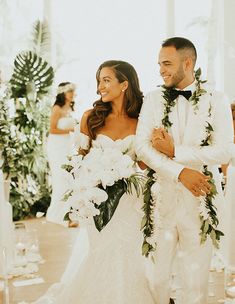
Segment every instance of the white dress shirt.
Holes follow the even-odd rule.
[[[178,144],[182,144],[183,142],[184,132],[187,124],[189,107],[189,103],[190,101],[186,99],[183,95],[179,95],[177,98],[176,103],[176,107],[178,120],[179,132],[179,138],[180,140]],[[184,89],[183,91],[187,91],[190,90],[193,92],[195,89],[195,80],[194,82],[185,88]]]

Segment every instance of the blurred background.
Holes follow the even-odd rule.
[[[141,87],[144,93],[155,89],[162,81],[159,75],[158,54],[163,39],[174,36],[182,36],[192,40],[198,50],[198,59],[196,68],[202,68],[202,76],[215,89],[225,92],[231,104],[235,98],[234,82],[235,76],[235,37],[233,33],[235,26],[235,0],[199,0],[195,1],[181,0],[95,0],[0,0],[0,86],[1,130],[0,149],[2,153],[4,179],[10,178],[10,202],[13,207],[13,219],[19,220],[40,211],[45,212],[50,202],[51,183],[45,148],[48,131],[51,108],[55,101],[57,87],[60,82],[69,81],[76,85],[75,106],[74,117],[78,123],[84,111],[88,109],[98,97],[96,93],[96,80],[95,75],[98,67],[104,60],[117,59],[127,61],[135,67],[139,76]]]
[[[139,75],[141,86],[144,92],[154,89],[156,85],[161,84],[157,62],[157,55],[162,41],[166,38],[172,36],[183,36],[192,40],[195,44],[198,51],[198,59],[197,66],[202,68],[203,74],[216,89],[224,91],[232,102],[235,96],[233,85],[235,70],[235,35],[233,35],[234,24],[235,0],[199,0],[195,1],[181,0],[121,0],[117,1],[101,0],[36,0],[0,0],[0,64],[1,78],[5,80],[9,79],[12,72],[14,59],[17,53],[30,48],[30,39],[35,22],[39,20],[47,25],[48,38],[47,43],[47,56],[44,55],[54,69],[55,75],[53,85],[54,89],[60,81],[71,81],[77,84],[76,111],[76,116],[80,118],[85,109],[89,108],[96,98],[96,86],[95,73],[99,64],[108,59],[120,59],[128,61],[133,64]]]
[[[144,94],[162,84],[158,64],[158,54],[162,41],[169,37],[180,36],[188,38],[195,44],[198,54],[196,69],[200,67],[202,71],[202,79],[207,79],[209,84],[215,89],[224,92],[231,104],[235,102],[235,17],[235,0],[57,0],[0,0],[0,224],[0,304],[2,289],[9,298],[5,249],[12,253],[16,251],[17,275],[37,273],[38,268],[25,268],[31,261],[40,262],[38,235],[47,262],[42,273],[48,284],[60,278],[64,265],[58,273],[57,258],[47,256],[50,251],[59,253],[64,264],[69,253],[61,250],[60,238],[67,241],[66,250],[72,245],[71,231],[59,229],[56,225],[46,226],[43,218],[51,201],[52,180],[46,152],[46,146],[49,130],[50,113],[55,100],[58,83],[70,81],[76,85],[75,106],[74,117],[78,123],[84,111],[90,108],[98,97],[96,93],[96,70],[102,62],[112,59],[128,61],[134,66],[139,76],[141,88]],[[235,263],[234,196],[235,166],[230,164],[226,174],[227,165],[222,168],[221,180],[223,187],[232,190],[226,192],[226,220],[231,232],[229,243],[229,266],[224,273],[226,264],[224,258],[227,245],[222,245],[221,250],[212,261],[209,296],[209,304],[234,302],[224,302],[225,290],[228,286],[230,292],[229,297],[235,299]],[[11,303],[18,303],[29,293],[32,299],[47,289],[45,284],[41,289],[37,286],[28,291],[11,287]],[[235,128],[235,105],[233,105],[233,120]],[[14,255],[7,261],[13,265]],[[5,285],[1,285],[1,276],[5,278]],[[13,237],[13,228],[15,228],[15,241]],[[24,223],[16,223],[25,219]],[[23,267],[19,273],[19,265]],[[29,257],[25,256],[28,249]],[[59,154],[59,148],[54,154]],[[16,221],[14,226],[12,220]]]

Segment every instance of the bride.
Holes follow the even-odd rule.
[[[141,255],[141,247],[142,239],[140,230],[141,214],[141,200],[134,195],[124,194],[121,199],[112,219],[102,231],[98,232],[94,225],[88,225],[87,229],[89,244],[88,254],[84,257],[84,242],[82,232],[78,237],[70,260],[61,282],[52,286],[44,296],[34,303],[38,304],[45,303],[67,304],[154,304],[145,276],[144,259]],[[81,121],[80,146],[80,151],[88,153],[90,145],[94,147],[107,147],[127,151],[130,156],[135,158],[134,147],[135,135],[138,116],[142,105],[143,96],[139,86],[138,76],[131,65],[122,61],[107,61],[100,66],[97,72],[97,87],[101,98],[95,102],[93,108],[84,114]]]

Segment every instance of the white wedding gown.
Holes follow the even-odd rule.
[[[112,219],[102,231],[98,232],[93,224],[87,226],[88,240],[85,236],[85,228],[80,229],[69,263],[60,283],[53,285],[44,296],[34,303],[39,304],[126,304],[154,304],[145,275],[145,259],[141,254],[142,236],[140,230],[140,225],[142,216],[141,207],[141,199],[133,195],[124,194],[121,199]],[[128,154],[134,156],[134,136],[129,136],[121,140],[114,141],[110,138],[104,135],[98,135],[96,140],[91,145],[98,147],[111,147],[121,149],[123,152],[128,150]],[[84,134],[82,140],[84,143]]]
[[[66,176],[67,174],[65,170],[61,168],[62,165],[68,162],[67,157],[69,155],[72,153],[72,140],[70,134],[49,134],[47,142],[47,152],[49,164],[51,172],[52,182],[52,191],[51,202],[49,207],[47,211],[46,218],[48,221],[60,224],[65,225],[63,218],[65,213],[64,208],[65,203],[62,201],[63,195],[69,188],[69,184]],[[75,119],[69,116],[67,117],[63,117],[58,120],[57,128],[62,129],[74,128],[75,124]]]

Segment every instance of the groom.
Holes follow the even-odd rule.
[[[173,260],[176,255],[176,248],[178,249],[179,273],[182,283],[182,296],[180,304],[207,304],[207,290],[210,260],[211,260],[212,246],[210,236],[202,245],[200,234],[201,224],[199,214],[199,208],[200,200],[211,191],[211,185],[208,180],[208,176],[203,174],[203,166],[207,165],[212,172],[215,180],[219,178],[218,171],[218,165],[229,161],[233,147],[233,133],[231,111],[228,103],[224,101],[224,96],[209,89],[199,78],[195,79],[194,69],[197,57],[196,49],[192,42],[187,39],[179,37],[173,37],[163,42],[159,55],[158,61],[161,75],[165,84],[161,89],[151,92],[146,97],[140,115],[137,130],[136,150],[139,159],[144,161],[148,166],[156,172],[158,187],[152,188],[156,195],[155,213],[158,214],[155,224],[155,239],[157,246],[154,253],[155,264],[149,262],[148,273],[151,288],[157,304],[168,304],[170,297],[170,281]],[[205,128],[210,124],[211,128]]]

